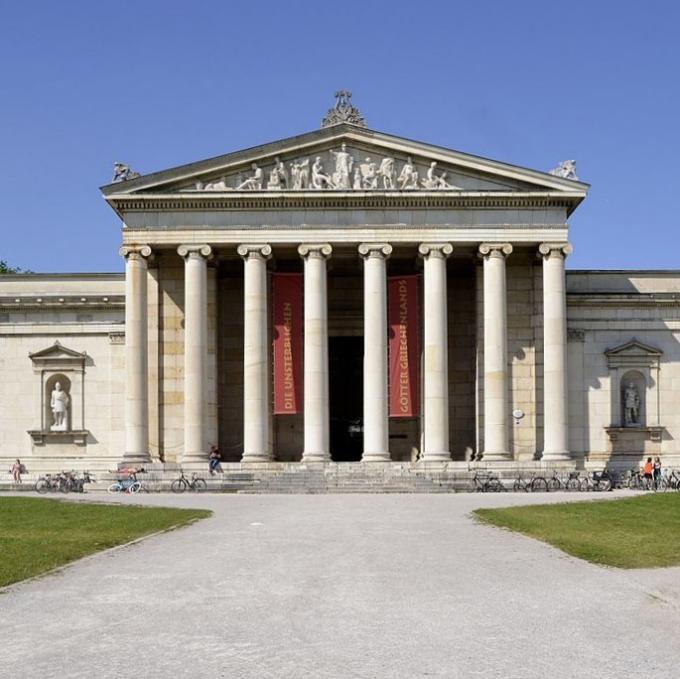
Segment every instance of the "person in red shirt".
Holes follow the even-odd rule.
[[[652,458],[648,456],[647,460],[643,466],[643,474],[645,481],[645,485],[647,489],[651,489],[653,484],[653,465]]]

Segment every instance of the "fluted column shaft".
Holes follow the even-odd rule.
[[[207,261],[213,251],[208,244],[198,245],[179,245],[178,252],[185,262],[185,312],[184,343],[184,450],[182,462],[197,462],[207,460],[208,448],[206,437],[207,425],[207,346]]]
[[[502,460],[511,458],[508,443],[508,379],[507,334],[506,257],[513,251],[510,243],[482,243],[479,248],[479,254],[483,259],[484,299],[484,444],[483,460]]]
[[[147,462],[151,459],[149,455],[148,416],[148,339],[147,260],[152,256],[152,249],[147,246],[136,247],[123,245],[118,253],[126,260],[125,290],[126,294],[125,315],[125,443],[124,459],[128,463]]]
[[[424,243],[419,246],[419,252],[424,260],[424,375],[423,384],[424,426],[423,461],[437,462],[450,460],[449,436],[448,333],[447,300],[447,279],[446,260],[453,250],[449,243]]]
[[[267,260],[271,255],[271,246],[267,244],[243,244],[238,247],[238,254],[244,259],[244,439],[243,462],[266,462],[270,459],[269,444],[269,356],[267,322]]]
[[[393,249],[389,244],[363,244],[359,245],[359,252],[364,260],[364,329],[363,398],[363,451],[362,460],[368,462],[384,462],[390,460],[389,445],[388,410],[387,319],[387,295],[386,262]]]
[[[333,251],[329,244],[301,244],[297,250],[304,260],[304,439],[303,462],[321,462],[330,460],[328,331],[327,312],[327,268],[326,261]]]
[[[544,243],[539,246],[539,254],[543,260],[544,355],[544,443],[543,460],[559,460],[570,459],[568,436],[567,348],[565,262],[566,256],[573,251],[569,243]]]

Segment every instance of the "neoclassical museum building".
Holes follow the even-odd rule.
[[[125,274],[29,274],[0,276],[0,466],[19,456],[32,469],[110,469],[121,463],[204,465],[211,445],[219,446],[223,459],[236,467],[387,462],[465,470],[468,465],[635,466],[646,455],[660,455],[667,464],[680,463],[680,274],[675,271],[564,270],[572,249],[568,220],[588,193],[570,160],[548,174],[368,129],[348,93],[341,91],[319,130],[142,176],[116,163],[114,182],[101,188],[103,198],[120,218]]]

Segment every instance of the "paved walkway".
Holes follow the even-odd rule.
[[[0,675],[8,677],[80,678],[171,677],[318,679],[447,677],[521,679],[678,677],[680,662],[680,568],[633,572],[595,567],[532,540],[472,522],[468,513],[475,507],[583,498],[569,495],[457,495],[151,496],[133,499],[148,504],[208,507],[215,516],[190,527],[86,559],[58,573],[0,592]],[[103,499],[130,502],[131,497]]]

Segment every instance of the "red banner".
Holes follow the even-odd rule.
[[[302,412],[302,338],[303,316],[302,298],[303,282],[302,274],[292,273],[273,273],[272,279],[273,337],[273,372],[274,414],[296,414]]]
[[[419,367],[420,363],[419,346],[419,307],[418,293],[419,275],[389,277],[388,282],[389,363],[389,417],[416,417],[419,412]]]

